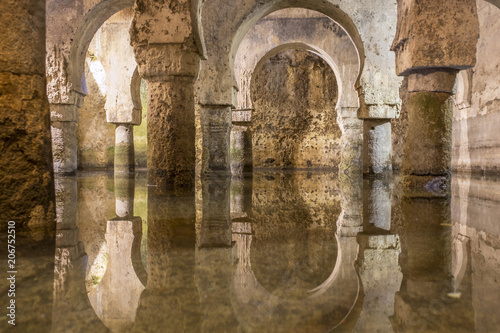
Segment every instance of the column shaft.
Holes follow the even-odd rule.
[[[115,145],[114,168],[114,173],[122,173],[133,172],[135,169],[134,140],[133,137],[133,124],[117,124],[115,132]]]
[[[380,174],[388,171],[392,171],[392,152],[391,129],[390,119],[364,119],[363,124],[363,174]]]
[[[171,81],[152,82],[148,80],[148,181],[149,185],[173,185],[183,187],[193,186],[195,165],[195,134],[194,111],[194,92],[192,78],[172,77]]]
[[[229,174],[230,170],[230,160],[229,156],[230,152],[231,114],[231,106],[227,105],[212,105],[208,106],[204,105],[202,109],[203,152],[202,161],[203,165],[203,173],[208,174]]]
[[[402,169],[404,177],[403,184],[405,195],[416,196],[448,196],[450,189],[451,159],[452,147],[452,116],[453,104],[452,91],[456,74],[456,70],[436,70],[409,75],[409,95],[408,106],[409,118],[404,160]]]

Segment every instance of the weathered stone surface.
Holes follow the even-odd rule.
[[[106,100],[106,85],[105,72],[97,71],[95,67],[101,67],[99,55],[94,47],[99,38],[95,38],[89,49],[89,53],[97,54],[97,59],[88,57],[85,69],[88,90],[88,94],[85,98],[82,108],[78,110],[79,115],[78,120],[76,137],[78,149],[78,167],[81,169],[111,169],[113,165],[114,145],[114,138],[115,126],[106,122],[106,113],[104,107]]]
[[[199,95],[205,95],[216,101],[227,101],[234,96],[231,91],[235,85],[233,74],[234,59],[240,45],[246,34],[258,20],[277,10],[287,8],[304,8],[317,11],[331,18],[344,28],[347,33],[352,39],[359,55],[360,66],[364,69],[358,80],[356,88],[360,88],[359,94],[363,96],[367,105],[388,105],[400,103],[396,92],[400,81],[394,74],[394,58],[389,52],[396,20],[396,3],[384,1],[356,1],[348,2],[335,0],[322,2],[312,2],[308,0],[283,0],[263,2],[254,0],[242,2],[239,6],[234,6],[230,0],[204,3],[202,20],[207,49],[207,61],[203,63],[200,78],[203,82],[206,92]],[[387,33],[380,34],[381,29]],[[213,104],[222,104],[215,101]]]
[[[3,37],[0,43],[0,121],[2,132],[0,139],[0,149],[2,156],[0,164],[0,176],[2,183],[0,198],[0,209],[2,228],[6,227],[7,221],[14,220],[19,228],[17,234],[22,235],[24,231],[30,231],[32,240],[40,240],[47,236],[52,239],[55,228],[55,201],[51,154],[49,114],[49,107],[45,91],[45,65],[44,61],[45,37],[45,1],[4,1],[0,6],[1,18],[0,29]]]
[[[148,82],[148,178],[152,184],[159,185],[166,181],[180,185],[184,182],[192,184],[194,175],[195,149],[194,106],[192,85],[190,83],[192,79],[164,82]]]
[[[335,109],[337,92],[337,86],[333,72],[323,60],[317,56],[301,50],[302,51],[286,51],[271,59],[256,76],[252,90],[255,108],[252,118],[252,137],[253,163],[255,168],[263,167],[296,168],[337,168],[340,161],[340,129],[336,123],[337,113]]]
[[[54,171],[58,174],[71,174],[75,172],[77,168],[77,144],[76,140],[77,134],[77,127],[75,122],[51,122],[52,152],[54,167]]]
[[[397,33],[391,49],[396,52],[396,71],[398,75],[406,75],[415,70],[440,67],[444,68],[465,69],[474,66],[476,59],[476,45],[479,33],[476,4],[476,0],[452,0],[444,2],[435,1],[427,2],[412,0],[398,0],[398,18]]]
[[[406,138],[408,125],[408,79],[409,78],[405,77],[402,84],[400,88],[400,97],[402,101],[401,108],[401,112],[398,117],[391,120],[392,152],[392,164],[393,170],[397,171],[401,170],[404,157],[405,146],[406,142]]]
[[[101,48],[99,54],[101,61],[106,72],[106,83],[107,83],[105,108],[107,122],[114,123],[140,125],[142,118],[142,108],[140,98],[140,77],[136,71],[137,65],[134,56],[134,52],[130,42],[130,36],[129,31],[130,23],[133,17],[133,12],[128,9],[118,13],[109,19],[102,28],[102,35],[99,42]]]

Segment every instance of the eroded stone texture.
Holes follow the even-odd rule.
[[[338,92],[334,74],[328,66],[321,58],[306,51],[284,51],[270,60],[256,76],[252,89],[255,110],[252,116],[252,136],[253,162],[255,168],[269,167],[290,168],[337,168],[340,161],[340,140],[341,132],[336,121],[337,115],[335,108]]]
[[[407,75],[417,69],[435,68],[440,67],[459,69],[465,69],[474,65],[476,60],[476,45],[478,37],[478,25],[476,0],[452,0],[444,2],[424,2],[413,0],[398,0],[398,19],[397,32],[391,49],[396,52],[396,71],[398,75]]]
[[[0,149],[2,156],[0,164],[0,176],[2,183],[0,198],[0,211],[2,228],[6,228],[7,221],[14,220],[18,228],[17,233],[30,232],[30,237],[35,240],[40,240],[48,236],[51,240],[55,229],[55,203],[51,153],[49,114],[49,107],[45,91],[45,65],[44,61],[45,37],[45,1],[3,1],[0,10],[2,18],[0,28],[3,37],[0,43],[0,121],[2,128],[0,143]]]

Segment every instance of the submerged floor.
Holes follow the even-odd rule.
[[[402,199],[399,176],[389,180],[355,180],[330,172],[259,172],[245,178],[217,178],[198,183],[195,191],[166,192],[154,187],[147,187],[145,174],[138,173],[132,178],[103,173],[80,174],[78,178],[56,178],[58,226],[55,254],[55,274],[51,273],[52,252],[38,248],[21,250],[17,269],[25,271],[17,282],[18,298],[18,323],[31,332],[226,332],[391,332],[395,331],[472,332],[495,332],[500,328],[500,220],[500,180],[457,176],[453,178],[452,199]],[[39,312],[23,311],[23,304],[44,305]]]

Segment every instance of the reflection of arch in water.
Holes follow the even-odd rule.
[[[251,223],[246,223],[247,232],[233,235],[238,247],[238,265],[234,278],[235,298],[233,305],[240,323],[253,327],[255,326],[279,324],[290,324],[298,329],[297,324],[307,325],[309,321],[315,320],[317,325],[321,325],[323,330],[331,330],[344,323],[351,314],[360,300],[361,288],[359,277],[352,264],[357,254],[357,243],[355,237],[340,238],[335,236],[338,246],[337,259],[330,275],[322,284],[310,290],[310,294],[303,299],[292,300],[279,298],[272,294],[259,283],[251,267],[250,252],[252,239],[251,230]],[[287,317],[288,311],[293,311],[293,318]],[[324,322],[325,315],[329,317],[328,323]],[[297,323],[291,323],[292,318]],[[300,315],[301,309],[305,309]]]

